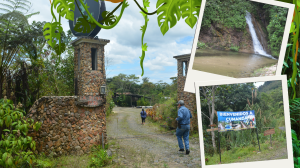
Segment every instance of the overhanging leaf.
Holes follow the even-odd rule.
[[[55,46],[53,48],[55,51],[57,55],[59,55],[64,52],[66,48],[66,44],[65,43],[61,43],[60,51],[59,48],[59,44],[55,44]]]
[[[103,13],[101,14],[103,18],[106,18],[103,23],[104,24],[108,26],[109,26],[115,23],[117,16],[115,15],[110,15],[107,19],[107,15],[111,12],[107,11],[103,11],[105,12],[101,12]]]
[[[96,26],[96,24],[93,24],[87,21],[87,16],[85,16],[78,18],[78,21],[77,21],[75,26],[74,29],[76,32],[87,33],[91,32]],[[84,17],[86,18],[83,18]]]
[[[75,7],[74,0],[54,0],[53,2],[55,9],[56,7],[57,13],[60,13],[60,15],[66,18],[66,19],[74,21],[74,13]]]
[[[157,18],[158,24],[163,35],[169,30],[169,22],[170,24],[170,28],[174,27],[177,23],[177,20],[180,20],[181,16],[181,13],[179,7],[180,0],[158,0],[156,5],[158,18],[157,16]],[[165,5],[162,5],[163,4]],[[163,6],[160,6],[161,5]]]
[[[44,25],[43,32],[44,30],[43,34],[45,38],[46,39],[48,44],[49,44],[53,49],[55,45],[60,38],[61,37],[61,33],[63,30],[59,23],[60,22],[56,22],[52,23],[47,23]]]
[[[181,9],[180,7],[182,13],[182,17],[183,19],[186,18],[185,21],[192,29],[196,23],[198,19],[200,8],[199,6],[201,5],[201,0],[188,0],[183,2],[181,7]]]

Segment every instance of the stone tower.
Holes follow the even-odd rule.
[[[184,100],[185,106],[186,107],[190,110],[193,116],[191,123],[191,129],[193,132],[193,128],[198,125],[197,115],[196,108],[196,100],[195,95],[194,93],[184,92],[184,88],[187,74],[188,67],[190,62],[190,54],[186,54],[182,55],[174,56],[173,58],[177,59],[177,72],[178,70],[177,77],[177,100]]]
[[[78,100],[77,104],[86,107],[97,107],[102,106],[105,101],[105,88],[106,80],[104,58],[104,47],[109,41],[109,40],[94,38],[86,37],[82,37],[73,41],[72,44],[74,47],[74,75],[75,95],[77,96]]]

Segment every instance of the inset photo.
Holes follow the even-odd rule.
[[[283,63],[284,56],[286,49],[294,5],[276,1],[250,0],[205,0],[202,4],[203,8],[203,14],[196,31],[193,49],[191,56],[191,63],[188,71],[193,73],[187,75],[187,82],[192,80],[188,78],[194,79],[198,76],[203,76],[201,79],[193,81],[207,81],[214,77],[223,78],[243,78],[280,75]],[[192,90],[192,84],[187,84],[185,91]]]
[[[275,75],[277,65],[287,18],[288,8],[253,1],[243,0],[235,0],[231,1],[225,0],[207,0],[205,6],[196,52],[193,64],[193,69],[226,76],[238,78],[247,77]]]
[[[202,166],[223,164],[229,166],[242,166],[239,164],[232,164],[237,163],[258,164],[261,166],[265,164],[270,165],[274,164],[278,167],[280,164],[293,165],[292,155],[291,134],[288,105],[286,80],[286,76],[255,78],[245,78],[237,83],[225,81],[216,81],[211,84],[207,84],[207,82],[196,83],[196,95],[198,110],[199,131],[200,137],[201,160],[205,160],[202,164]]]

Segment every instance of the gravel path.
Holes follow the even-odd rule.
[[[158,126],[148,122],[146,118],[146,125],[141,125],[140,113],[141,109],[131,108],[123,108],[117,107],[113,109],[113,113],[107,119],[107,125],[108,141],[110,144],[108,153],[112,153],[118,156],[113,160],[122,166],[129,167],[180,167],[192,167],[190,168],[200,167],[200,150],[198,138],[190,138],[190,154],[186,155],[178,152],[179,149],[176,136],[170,132],[161,132]]]

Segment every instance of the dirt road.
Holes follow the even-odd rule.
[[[150,123],[146,118],[146,125],[141,125],[140,113],[141,109],[133,108],[123,108],[117,107],[113,109],[113,113],[107,119],[107,127],[108,141],[110,145],[108,153],[112,153],[118,156],[113,161],[125,167],[159,167],[192,167],[190,168],[200,167],[200,150],[198,137],[190,138],[190,154],[186,155],[178,152],[179,149],[176,136],[171,132],[163,132],[157,124]]]

